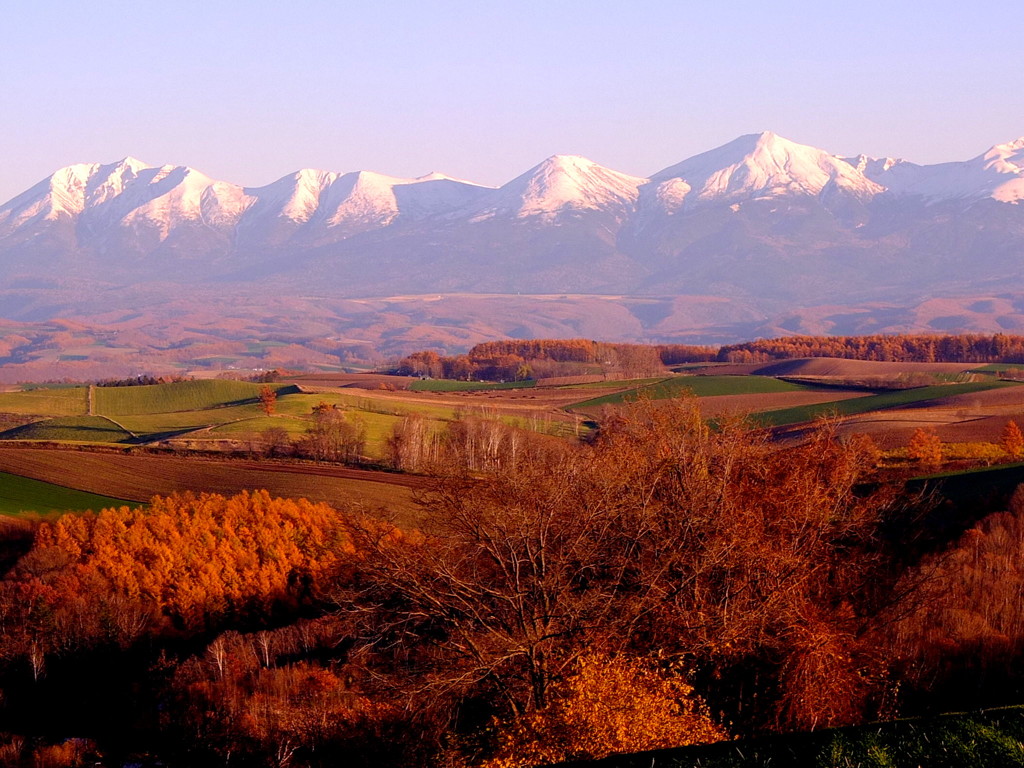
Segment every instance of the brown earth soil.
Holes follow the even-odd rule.
[[[1024,427],[1024,387],[1008,387],[999,389],[958,395],[934,401],[927,408],[915,407],[897,408],[853,416],[845,420],[841,427],[843,433],[869,433],[881,448],[890,449],[907,445],[915,430],[919,428],[933,428],[944,442],[999,442],[1005,423],[1012,419]]]
[[[625,385],[620,388],[603,388],[599,390],[584,388],[530,388],[507,390],[493,390],[441,392],[425,391],[395,391],[373,390],[369,397],[376,401],[404,404],[420,404],[465,409],[482,408],[501,415],[525,417],[548,416],[554,420],[573,421],[573,417],[556,409],[591,397],[631,389],[632,385]],[[303,391],[323,393],[345,391],[342,387],[318,387],[302,385]]]
[[[304,498],[338,505],[353,502],[373,508],[385,507],[405,516],[415,511],[413,492],[429,487],[430,481],[422,477],[333,466],[279,461],[230,460],[158,455],[138,455],[68,450],[0,447],[0,471],[6,472],[112,497],[145,502],[153,496],[188,490],[233,494],[242,490],[267,489],[273,496]]]

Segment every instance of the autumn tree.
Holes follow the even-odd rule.
[[[578,759],[596,759],[612,754],[715,742],[726,738],[725,731],[712,720],[706,706],[678,672],[661,670],[653,659],[597,654],[580,656],[567,676],[563,685],[547,709],[520,716],[509,726],[496,721],[497,743],[491,756],[480,764],[485,768],[514,768],[525,765],[539,765]]]
[[[854,490],[867,471],[864,453],[821,431],[805,446],[779,452],[764,435],[741,422],[723,421],[715,431],[707,426],[692,399],[634,405],[606,427],[596,444],[565,455],[531,457],[484,479],[458,474],[443,478],[425,501],[430,512],[419,535],[395,539],[378,531],[356,531],[359,583],[336,598],[358,625],[359,646],[394,675],[395,684],[431,697],[486,694],[514,718],[548,709],[581,657],[592,652],[616,654],[658,648],[679,659],[698,659],[715,668],[741,667],[759,658],[761,680],[774,679],[778,698],[767,712],[764,699],[750,699],[754,686],[720,693],[715,706],[730,706],[749,721],[774,718],[778,724],[809,726],[849,722],[858,718],[868,695],[875,661],[861,643],[870,603],[889,599],[883,568],[868,551],[891,500],[885,493]],[[801,707],[810,690],[822,696]],[[829,692],[837,692],[829,706],[820,705]],[[823,646],[843,653],[818,654]]]
[[[1011,457],[1016,458],[1020,457],[1024,451],[1024,434],[1015,421],[1011,420],[1006,423],[1002,432],[1001,439],[1001,446]]]
[[[154,498],[147,509],[108,509],[96,514],[68,515],[40,525],[33,547],[0,584],[0,612],[15,610],[25,614],[19,624],[30,633],[23,646],[29,649],[46,637],[47,647],[85,645],[101,640],[127,646],[143,635],[172,627],[198,631],[225,617],[270,610],[276,605],[297,603],[309,597],[322,573],[333,573],[339,558],[351,544],[345,522],[334,508],[302,500],[276,499],[261,491],[226,497],[215,494],[181,494]]]
[[[918,428],[912,436],[908,448],[908,454],[911,459],[928,468],[938,467],[943,462],[943,453],[942,444],[938,435],[934,429],[926,429]]]
[[[277,397],[277,392],[267,384],[261,388],[258,396],[261,408],[266,416],[270,416],[274,413]]]

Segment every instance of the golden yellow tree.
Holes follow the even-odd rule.
[[[522,716],[509,726],[496,724],[499,736],[496,750],[492,758],[483,763],[484,768],[511,768],[558,762],[573,759],[592,759],[614,754],[721,741],[727,737],[725,731],[712,720],[703,702],[680,676],[663,673],[650,659],[592,653],[578,658],[574,669],[546,709]]]
[[[910,458],[924,466],[933,468],[939,466],[943,460],[942,444],[934,428],[924,429],[919,428],[914,433],[908,446],[908,454]]]

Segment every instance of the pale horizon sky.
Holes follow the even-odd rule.
[[[922,163],[963,160],[1024,134],[1024,50],[1013,4],[931,1],[838,3],[786,1],[763,3],[525,1],[291,2],[182,0],[167,3],[38,1],[8,3],[0,37],[0,203],[64,166],[78,162],[112,162],[130,154],[152,164],[190,165],[217,179],[258,187],[305,166],[335,171],[370,170],[408,178],[436,171],[486,184],[502,184],[553,154],[580,154],[622,172],[644,176],[745,134],[766,130],[843,155],[891,155]]]

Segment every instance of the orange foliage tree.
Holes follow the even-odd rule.
[[[271,498],[265,490],[228,497],[215,494],[181,494],[154,498],[147,509],[107,509],[97,514],[69,515],[40,525],[32,548],[0,584],[0,603],[9,610],[27,610],[37,604],[34,639],[52,651],[64,645],[112,640],[126,645],[143,634],[173,629],[192,633],[215,624],[225,617],[267,612],[280,603],[294,605],[314,596],[325,575],[334,575],[340,559],[352,546],[342,516],[331,507],[302,500]]]
[[[712,720],[704,703],[678,674],[663,673],[652,660],[632,657],[589,654],[580,657],[551,705],[544,710],[524,715],[509,725],[494,723],[497,743],[490,758],[479,764],[485,768],[510,768],[559,762],[579,758],[600,758],[611,754],[715,742],[726,738],[726,732]]]
[[[1020,457],[1024,451],[1024,434],[1015,421],[1009,420],[1004,428],[1001,437],[1001,444],[1003,448],[1011,457],[1016,458]]]
[[[928,468],[938,467],[943,462],[943,450],[941,441],[934,429],[924,429],[918,428],[913,434],[908,446],[908,454],[911,459]]]
[[[261,408],[267,417],[274,413],[277,397],[277,392],[268,385],[264,385],[260,390],[258,397]]]

